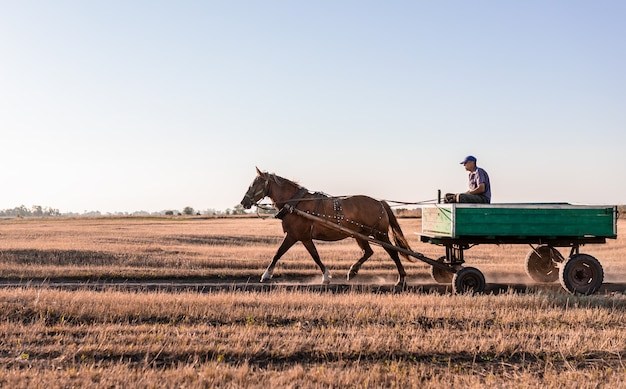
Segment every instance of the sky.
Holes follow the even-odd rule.
[[[467,191],[467,173],[459,162],[470,153],[491,176],[493,202],[563,202],[593,204],[626,204],[626,81],[626,2],[620,0],[438,1],[126,1],[0,1],[0,209],[38,205],[66,212],[153,212],[184,208],[224,210],[238,205],[259,168],[298,182],[311,190],[338,196],[362,194],[385,200],[415,203],[434,200],[438,193]]]

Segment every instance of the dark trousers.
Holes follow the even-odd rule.
[[[486,196],[479,195],[467,194],[463,193],[459,195],[459,202],[462,203],[489,203],[489,201]]]

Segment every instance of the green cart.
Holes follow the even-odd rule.
[[[616,206],[575,205],[563,203],[542,203],[538,204],[437,204],[422,206],[422,226],[421,241],[446,247],[446,255],[436,260],[439,264],[431,266],[433,279],[441,283],[452,283],[454,289],[480,291],[485,287],[484,276],[478,269],[464,266],[464,251],[478,244],[528,244],[532,248],[526,257],[526,272],[533,280],[539,282],[554,282],[558,280],[567,292],[579,294],[591,294],[597,291],[603,282],[604,273],[600,262],[592,256],[580,252],[580,247],[587,244],[600,244],[617,237],[617,220],[618,214]],[[570,255],[565,259],[556,247],[570,247]]]

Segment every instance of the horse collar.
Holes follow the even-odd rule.
[[[296,207],[297,205],[304,197],[308,192],[307,188],[301,187],[290,199],[285,202],[279,211],[275,216],[275,218],[282,219],[288,211],[287,208],[292,207]]]

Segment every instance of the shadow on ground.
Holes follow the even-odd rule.
[[[233,292],[307,291],[325,293],[388,293],[447,294],[452,293],[451,285],[428,282],[409,282],[405,288],[401,289],[395,288],[393,280],[383,282],[379,279],[369,281],[362,279],[358,282],[334,281],[327,285],[318,284],[319,277],[297,277],[289,278],[279,277],[264,283],[258,282],[258,277],[253,278],[198,278],[112,279],[69,279],[65,278],[27,279],[0,279],[0,288],[30,287],[65,290],[75,290],[147,292],[164,292],[169,293],[186,292],[211,293],[224,291]],[[567,293],[559,283],[500,283],[487,283],[484,294],[523,293],[535,293],[546,291]],[[626,283],[613,283],[604,283],[596,295],[610,295],[618,293],[622,294],[626,293]]]

